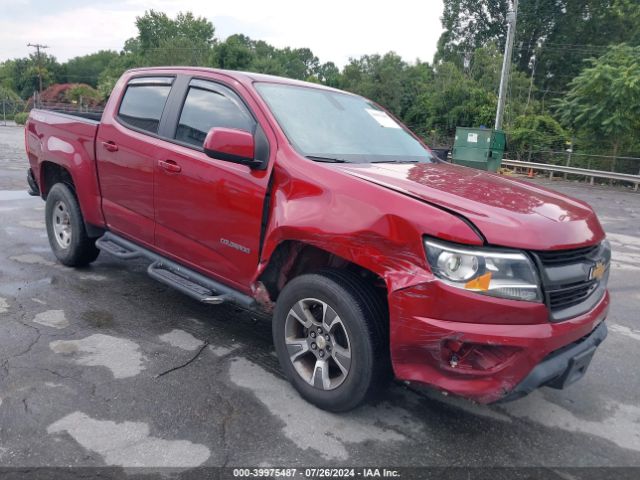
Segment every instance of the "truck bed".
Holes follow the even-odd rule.
[[[100,206],[100,198],[95,157],[95,140],[100,123],[96,119],[86,118],[87,114],[62,112],[50,110],[32,109],[25,127],[25,142],[31,170],[44,198],[49,188],[50,180],[47,175],[53,175],[56,168],[62,167],[70,172],[85,219],[88,223],[99,226],[104,224]]]

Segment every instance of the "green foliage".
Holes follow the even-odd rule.
[[[99,91],[86,84],[76,84],[65,92],[65,99],[72,103],[79,103],[82,101],[83,104],[96,104],[100,103],[103,97]]]
[[[21,100],[18,94],[9,88],[4,86],[3,87],[0,83],[0,101],[11,102],[20,102]]]
[[[456,62],[461,67],[465,54],[497,41],[498,45],[503,46],[506,32],[505,28],[508,0],[444,0],[444,8],[442,22],[445,30],[440,38],[435,62],[442,61]]]
[[[19,125],[23,125],[25,124],[28,117],[28,112],[19,112],[21,113],[16,113],[14,116],[14,121]]]
[[[121,52],[102,51],[72,59],[61,66],[52,56],[42,54],[40,68],[35,54],[0,63],[0,96],[6,90],[26,99],[38,88],[38,72],[42,75],[44,88],[51,84],[84,83],[65,92],[71,101],[89,97],[93,102],[107,98],[123,71],[140,66],[189,65],[258,72],[320,83],[360,94],[380,103],[434,145],[451,144],[457,126],[493,126],[506,30],[505,21],[509,0],[444,0],[443,31],[433,64],[417,61],[409,63],[393,52],[351,58],[348,64],[341,69],[332,62],[322,63],[309,48],[279,48],[241,34],[232,35],[224,40],[215,39],[215,27],[205,18],[184,11],[172,18],[162,12],[150,10],[136,19],[137,35],[126,41]],[[638,96],[638,65],[640,37],[640,3],[636,0],[520,0],[514,62],[509,80],[505,119],[509,146],[514,154],[524,157],[541,150],[563,150],[563,142],[574,137],[578,146],[596,151],[606,149],[640,155]],[[599,59],[585,64],[585,59],[601,55]],[[565,91],[570,91],[561,103],[556,102]],[[630,46],[610,47],[624,42]],[[567,131],[558,123],[561,118]]]
[[[516,118],[510,131],[509,144],[509,150],[517,155],[518,158],[523,159],[530,160],[532,155],[548,151],[561,151],[565,149],[565,145],[569,138],[568,134],[563,128],[554,118],[549,115],[524,115]]]
[[[540,90],[556,97],[580,71],[584,60],[594,55],[603,53],[608,45],[626,42],[636,45],[640,43],[640,3],[636,0],[520,0],[514,61],[522,73],[530,74],[535,62],[535,81]],[[504,47],[506,30],[505,21],[509,0],[445,0],[443,19],[444,32],[440,38],[436,60],[452,61],[461,66],[465,57],[475,50],[493,43],[502,51]]]
[[[422,119],[414,113],[412,125],[420,133],[427,131],[435,131],[448,137],[454,137],[456,126],[471,126],[490,125],[493,120],[497,103],[497,98],[495,94],[480,87],[478,83],[467,75],[453,63],[447,62],[439,65],[436,69],[432,83],[429,88],[420,95],[417,100],[418,106],[417,112],[421,113]],[[417,120],[422,121],[422,126],[413,124]]]
[[[407,73],[408,65],[395,52],[389,52],[383,56],[377,55],[366,55],[358,59],[351,59],[350,63],[344,68],[340,85],[343,88],[376,101],[396,115],[401,115],[403,98],[403,79]]]
[[[252,65],[255,60],[256,54],[254,50],[255,46],[249,38],[243,35],[232,35],[223,42],[218,44],[214,53],[214,63],[218,68],[237,70],[248,70]]]
[[[75,57],[71,59],[63,65],[64,76],[67,82],[72,83],[85,83],[93,87],[97,87],[100,74],[104,71],[111,62],[119,56],[117,52],[106,50],[102,50],[95,53],[87,55]]]
[[[640,130],[640,47],[633,47],[624,44],[610,47],[606,53],[597,59],[590,59],[587,66],[570,84],[570,90],[566,97],[557,104],[557,111],[562,121],[593,142],[609,145],[614,155],[618,154],[620,147],[629,147],[638,142],[637,135]]]
[[[196,47],[212,45],[214,40],[214,28],[210,21],[202,17],[196,17],[190,12],[183,13],[183,12],[178,13],[175,19],[171,19],[164,13],[151,10],[140,17],[136,17],[136,24],[138,31],[138,35],[137,39],[142,53],[148,53],[152,50],[162,49],[163,41],[171,39],[181,39],[190,43]]]
[[[18,93],[21,98],[25,99],[39,89],[38,73],[40,72],[42,77],[43,89],[54,83],[58,83],[64,80],[64,73],[62,68],[55,58],[42,52],[39,64],[36,53],[32,53],[29,57],[8,60],[0,64],[0,85],[8,88]]]

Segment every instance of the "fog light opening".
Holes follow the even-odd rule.
[[[449,368],[470,373],[485,373],[493,371],[505,364],[519,349],[515,347],[472,343],[465,342],[453,339],[449,339],[444,341],[442,345],[442,362]]]

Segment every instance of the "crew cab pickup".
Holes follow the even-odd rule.
[[[340,412],[356,407],[380,390],[391,376],[485,403],[516,399],[543,385],[561,389],[582,377],[606,332],[610,248],[596,215],[585,203],[526,182],[450,164],[436,157],[426,145],[380,106],[360,96],[314,84],[258,74],[200,68],[166,67],[129,70],[118,80],[100,118],[33,109],[25,128],[30,192],[46,200],[45,217],[50,246],[61,264],[83,267],[96,259],[101,251],[124,260],[139,257],[149,260],[148,275],[206,304],[231,303],[266,314],[272,321],[273,341],[283,372],[303,397],[323,409]]]

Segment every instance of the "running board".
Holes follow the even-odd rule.
[[[220,304],[227,301],[249,310],[259,310],[258,305],[254,298],[248,296],[234,289],[179,264],[119,236],[107,231],[101,238],[96,241],[96,246],[102,250],[118,258],[125,260],[141,257],[146,258],[152,261],[147,270],[148,275],[158,281],[172,287],[201,302],[208,304]]]
[[[136,258],[140,256],[139,252],[131,249],[124,245],[120,244],[112,234],[106,233],[95,242],[95,245],[102,251],[104,251],[120,259],[126,260]]]
[[[176,269],[174,265],[167,264],[165,261],[157,261],[148,266],[147,272],[151,277],[160,282],[172,287],[193,298],[207,304],[222,304],[227,298],[223,295],[218,295],[213,291],[205,286],[192,280],[190,275],[185,269],[180,267]]]

